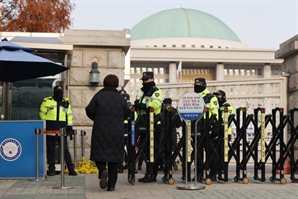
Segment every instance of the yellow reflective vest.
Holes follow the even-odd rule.
[[[228,116],[235,113],[233,106],[232,107],[229,103],[225,102],[225,104],[224,102],[220,108],[221,113],[222,112],[221,116],[222,114],[222,118],[224,118],[224,108],[228,108]],[[229,126],[228,131],[228,135],[231,135],[232,134],[232,130],[231,126]]]
[[[47,121],[47,127],[46,125],[47,130],[57,130],[61,127],[72,126],[73,122],[73,116],[69,98],[63,98],[61,103],[54,100],[52,96],[50,97],[44,98],[44,99],[40,107],[40,110],[39,115],[41,119]],[[58,106],[59,103],[59,108]]]
[[[210,117],[215,114],[217,119],[219,119],[219,104],[216,96],[215,96],[211,94],[210,93],[208,89],[206,88],[205,90],[198,94],[200,95],[200,96],[204,98],[206,108],[209,108],[210,110],[209,117]],[[204,119],[206,116],[206,112],[204,115]],[[210,95],[210,99],[206,99],[208,100],[205,99],[209,97]]]
[[[146,104],[146,108],[151,107],[154,109],[155,116],[156,115],[160,114],[162,105],[162,91],[160,89],[156,89],[151,96],[144,96],[143,98],[144,92],[141,93],[140,100],[142,99],[142,101],[139,101],[139,103]],[[146,114],[146,111],[144,110],[140,110],[140,114]]]

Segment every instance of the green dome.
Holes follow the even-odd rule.
[[[207,13],[191,9],[179,8],[181,9],[177,9],[165,10],[147,17],[132,28],[130,33],[131,37],[131,40],[141,40],[145,39],[166,38],[204,38],[215,39],[228,40],[237,42],[241,42],[237,36],[227,25],[217,18]]]

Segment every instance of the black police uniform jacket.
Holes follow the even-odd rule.
[[[89,118],[93,121],[93,125],[91,141],[91,150],[90,159],[94,161],[111,162],[118,163],[122,163],[123,159],[124,147],[124,131],[123,124],[124,120],[128,115],[128,110],[127,105],[122,95],[118,93],[117,89],[111,88],[104,88],[96,93],[86,108],[86,113]]]

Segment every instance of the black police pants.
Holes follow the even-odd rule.
[[[49,166],[49,172],[55,172],[55,159],[56,141],[61,147],[60,142],[60,136],[51,136],[47,135],[46,137],[47,155],[47,159]],[[67,141],[67,137],[64,137],[64,159],[66,163],[67,167],[69,171],[73,171],[74,169],[74,165],[72,162],[71,156],[68,148]],[[61,168],[61,170],[62,172],[64,168]]]

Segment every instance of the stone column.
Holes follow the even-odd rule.
[[[297,102],[298,96],[298,35],[296,35],[288,40],[281,44],[280,45],[280,49],[278,49],[275,53],[275,58],[278,59],[284,59],[284,62],[282,64],[282,76],[287,77],[288,79],[287,97],[288,101],[288,108],[287,113],[289,113],[289,110],[293,109],[298,107],[298,100]],[[298,156],[298,142],[296,142],[295,147],[295,152],[294,157],[297,158]],[[298,121],[298,117],[294,117],[294,125],[297,125]],[[290,132],[287,132],[287,140],[285,140],[285,143],[287,143],[290,137]]]
[[[170,64],[169,62],[169,83],[176,83],[177,81],[177,71],[176,64],[175,62],[171,62]]]
[[[217,63],[216,68],[216,79],[217,81],[221,81],[224,80],[224,64],[222,62],[218,62],[220,63]]]
[[[271,78],[271,67],[270,63],[265,63],[264,66],[264,76],[263,77],[267,79],[267,78]]]

